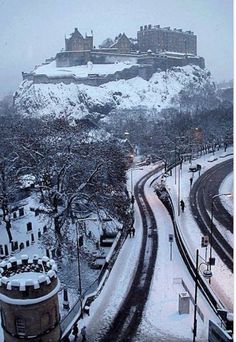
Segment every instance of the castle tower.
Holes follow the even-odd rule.
[[[40,258],[36,255],[31,259],[26,255],[22,255],[18,261],[15,257],[10,258],[8,262],[4,261],[0,262],[0,294],[1,316],[5,342],[27,341],[38,342],[57,342],[60,340],[59,309],[57,293],[59,291],[60,283],[56,274],[56,267],[55,262],[47,257]]]

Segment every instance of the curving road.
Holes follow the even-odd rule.
[[[139,325],[142,319],[143,312],[148,296],[156,260],[158,243],[157,226],[152,210],[145,197],[144,192],[144,186],[148,179],[160,169],[160,167],[141,178],[139,182],[135,185],[134,194],[142,217],[143,233],[142,244],[139,259],[139,263],[130,289],[123,303],[105,336],[99,340],[103,342],[114,341],[118,342],[125,341],[131,341],[135,336]]]
[[[190,202],[192,213],[200,228],[204,236],[205,234],[210,236],[211,228],[211,215],[212,197],[218,194],[218,191],[222,182],[227,175],[233,171],[233,159],[229,159],[211,168],[198,178],[190,192]],[[212,228],[212,246],[224,262],[229,269],[233,272],[233,249],[213,223]],[[221,203],[220,198],[215,198],[214,203],[214,211],[213,209],[214,218],[218,221],[228,230],[233,234],[233,218],[226,210]]]

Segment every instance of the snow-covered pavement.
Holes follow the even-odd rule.
[[[148,200],[155,214],[158,228],[158,251],[156,265],[152,283],[142,322],[139,328],[136,340],[138,342],[147,341],[164,341],[172,342],[176,341],[183,342],[192,340],[193,314],[193,306],[191,302],[189,314],[178,314],[178,308],[179,294],[185,292],[187,288],[192,296],[194,296],[194,283],[185,266],[174,241],[172,259],[170,261],[170,252],[169,233],[173,234],[173,228],[171,219],[167,211],[150,186],[151,178],[147,183],[145,190]],[[103,331],[105,331],[115,315],[129,289],[132,279],[132,275],[137,265],[142,236],[141,217],[135,205],[135,220],[136,236],[133,238],[128,238],[124,244],[110,275],[107,282],[98,298],[92,303],[90,311],[90,316],[86,316],[79,324],[80,328],[85,324],[87,327],[88,340],[97,341]],[[204,317],[204,322],[198,314],[197,318],[198,322],[197,341],[206,341],[208,334],[208,323],[210,318],[217,322],[216,316],[203,297],[199,290],[198,292],[198,305]],[[147,166],[141,170],[137,169],[132,171],[133,182],[134,184],[146,173],[150,171],[155,166]]]
[[[172,176],[167,178],[166,183],[168,189],[170,193],[176,208],[176,213],[178,212],[177,208],[178,198],[177,194],[178,192],[178,186],[180,190],[180,194],[179,198],[184,200],[186,206],[185,208],[185,212],[177,216],[177,221],[187,244],[192,255],[193,259],[195,259],[195,252],[197,248],[202,258],[205,258],[205,248],[201,248],[201,242],[202,234],[197,224],[192,215],[189,200],[190,184],[189,180],[192,175],[189,171],[190,162],[184,162],[182,170],[180,174],[180,187],[178,184],[179,176],[178,178],[179,165],[177,169],[176,185],[175,182],[175,171],[172,172]],[[211,282],[211,286],[214,291],[229,310],[233,310],[234,286],[234,282],[233,275],[229,269],[225,265],[214,251],[213,252],[212,256],[216,258],[216,264],[212,270],[213,272],[213,276]],[[207,162],[210,158],[209,154],[203,156],[193,163],[202,165],[201,174],[213,166],[228,159],[232,158],[232,155],[222,158],[219,157],[225,154],[222,149],[214,154],[218,159],[213,162]],[[229,192],[233,193],[232,183],[232,172],[225,180],[219,191],[223,193]],[[229,231],[228,237],[233,245],[233,236]],[[227,149],[227,154],[232,153],[234,149],[231,147]],[[193,179],[193,183],[198,177],[198,172],[196,172]],[[231,209],[232,207],[232,198],[231,200]]]

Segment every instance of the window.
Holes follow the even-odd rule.
[[[19,335],[24,336],[25,334],[25,320],[22,318],[16,318],[16,333]]]
[[[20,208],[19,210],[19,214],[20,218],[22,216],[24,216],[24,208]]]

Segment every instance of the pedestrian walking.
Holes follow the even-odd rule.
[[[132,237],[136,236],[135,235],[135,228],[133,226],[131,230],[132,234]]]
[[[86,341],[87,340],[86,337],[86,326],[83,326],[82,330],[81,328],[82,341]]]
[[[181,208],[182,212],[184,212],[185,206],[185,204],[183,200],[181,200],[180,203]]]
[[[191,177],[190,180],[190,188],[192,185],[193,181],[193,177]]]
[[[131,239],[131,235],[132,231],[131,233],[131,228],[128,228],[128,234]]]
[[[74,324],[73,328],[72,333],[74,336],[74,341],[77,341],[78,333],[79,332],[77,324]]]

